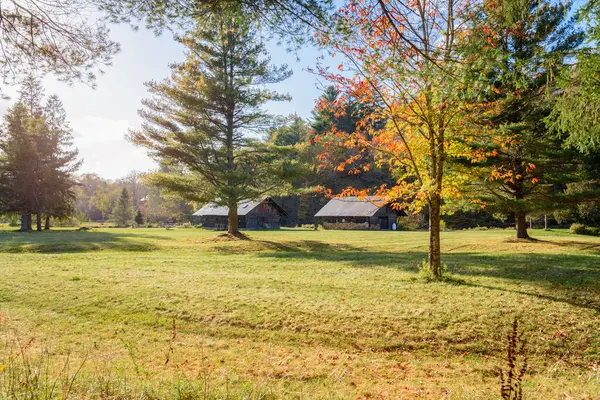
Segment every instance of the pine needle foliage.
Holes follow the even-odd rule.
[[[288,100],[289,96],[267,89],[266,85],[280,82],[292,75],[286,65],[273,66],[260,39],[258,27],[244,16],[240,9],[223,8],[221,13],[213,13],[209,18],[198,22],[196,28],[177,40],[187,48],[186,61],[171,66],[172,77],[161,82],[151,82],[147,85],[153,97],[144,101],[144,109],[139,112],[145,122],[140,130],[131,132],[131,140],[146,149],[166,167],[161,172],[150,175],[146,181],[190,200],[202,203],[213,202],[229,208],[229,230],[237,233],[237,204],[245,200],[259,198],[268,193],[282,190],[286,179],[294,177],[296,169],[292,158],[287,156],[293,149],[269,145],[262,138],[273,124],[273,117],[261,108],[266,102]]]

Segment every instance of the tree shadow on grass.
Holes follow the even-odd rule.
[[[157,245],[140,239],[165,240],[172,240],[167,237],[151,235],[145,235],[141,236],[134,233],[82,231],[52,231],[48,232],[0,232],[0,253],[40,253],[44,254],[79,253],[107,250],[131,252],[147,252],[159,249]]]
[[[489,277],[505,279],[513,282],[538,286],[539,290],[532,292],[518,288],[514,289],[505,286],[501,287],[488,284],[475,279],[463,283],[468,286],[473,286],[531,296],[552,301],[557,301],[584,308],[592,309],[600,312],[600,256],[593,254],[544,254],[540,253],[494,254],[459,253],[446,255],[444,260],[453,266],[451,270],[461,277]]]
[[[600,242],[570,240],[566,241],[552,240],[536,239],[536,243],[544,244],[548,244],[555,245],[560,247],[567,248],[579,251],[589,252],[593,253],[600,254]]]
[[[493,254],[464,252],[443,254],[443,263],[446,263],[454,278],[450,283],[515,293],[568,304],[578,307],[592,309],[600,312],[600,255],[592,254],[551,254],[537,253]],[[320,248],[315,245],[315,251],[285,250],[263,253],[259,256],[267,258],[315,260],[347,265],[360,268],[387,267],[417,273],[417,264],[428,257],[426,252],[404,252],[400,253],[363,251],[354,247],[341,252],[334,248]],[[496,286],[481,281],[478,277],[489,277],[507,280],[513,283],[539,286],[539,290],[528,291],[508,286]]]
[[[298,254],[306,252],[324,252],[322,253],[353,251],[354,252],[360,252],[360,249],[344,243],[330,243],[313,240],[309,240],[287,241],[281,242],[266,240],[253,239],[249,241],[228,242],[224,244],[217,244],[209,247],[207,251],[226,254],[237,253],[247,253],[268,252]]]

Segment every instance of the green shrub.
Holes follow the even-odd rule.
[[[403,216],[397,218],[396,222],[397,224],[397,230],[402,231],[414,231],[422,229],[426,226],[424,216],[420,214],[415,215]],[[445,224],[444,226],[443,230],[445,228]]]
[[[15,215],[11,215],[9,218],[9,226],[12,227],[16,227],[20,226],[20,216]]]
[[[573,234],[586,235],[596,236],[600,236],[600,228],[596,227],[589,227],[583,224],[579,223],[573,223],[570,228],[570,232]]]
[[[431,269],[429,265],[428,260],[424,259],[419,263],[417,264],[418,274],[420,279],[426,282],[432,282],[438,280]],[[446,275],[448,274],[448,267],[445,263],[442,267],[442,274]],[[445,280],[449,277],[445,276],[445,277],[441,279]]]
[[[600,228],[596,227],[588,227],[589,234],[596,236],[600,236]]]
[[[570,227],[570,233],[574,234],[585,235],[589,235],[590,233],[585,225],[580,223],[573,223]]]
[[[333,223],[326,222],[322,223],[323,229],[342,230],[375,230],[378,228],[375,226],[370,227],[368,222],[361,223],[349,222],[337,222]]]

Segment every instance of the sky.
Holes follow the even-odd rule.
[[[116,179],[124,176],[132,170],[145,171],[153,169],[157,166],[146,154],[145,150],[132,145],[125,138],[126,131],[140,127],[141,120],[137,113],[142,99],[148,97],[144,82],[163,79],[170,75],[169,63],[183,61],[183,47],[174,41],[169,32],[157,38],[153,33],[143,29],[135,31],[126,25],[113,25],[110,36],[121,44],[121,52],[114,57],[112,66],[105,68],[105,74],[98,76],[96,89],[82,83],[68,85],[58,81],[52,76],[45,77],[43,82],[47,95],[57,93],[63,102],[75,136],[75,144],[84,162],[79,173],[95,173],[107,179]],[[297,54],[291,54],[274,42],[267,46],[274,64],[286,63],[294,73],[287,81],[269,87],[292,96],[292,101],[266,104],[266,109],[273,114],[286,115],[295,113],[304,118],[308,118],[314,106],[314,101],[322,92],[318,78],[305,69],[316,64],[320,51],[311,47],[301,49]],[[0,101],[0,112],[4,112],[16,98],[16,87],[2,88],[11,99]]]

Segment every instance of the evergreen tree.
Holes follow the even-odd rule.
[[[137,171],[132,170],[124,177],[116,181],[116,183],[121,185],[125,185],[128,189],[131,195],[134,207],[139,207],[141,201],[147,194],[147,187],[142,183],[143,174]]]
[[[289,117],[289,123],[281,127],[274,129],[269,132],[269,142],[279,146],[294,146],[301,143],[306,142],[309,135],[310,129],[306,122],[296,114]]]
[[[351,133],[356,131],[356,123],[360,121],[362,115],[361,109],[365,105],[352,101],[347,104],[343,113],[335,113],[330,108],[317,106],[312,112],[313,121],[311,125],[316,136],[331,131],[332,127],[340,131]],[[328,86],[319,99],[319,103],[328,105],[333,104],[338,100],[340,93],[334,86]]]
[[[31,154],[31,156],[28,160],[33,171],[30,181],[21,184],[30,188],[31,195],[30,200],[31,210],[21,218],[27,221],[27,230],[32,230],[32,212],[36,213],[38,218],[37,225],[40,231],[41,217],[39,211],[43,204],[44,200],[41,185],[42,174],[40,172],[42,165],[39,155],[42,138],[47,134],[47,127],[43,120],[43,115],[42,105],[44,97],[44,90],[39,79],[34,74],[29,74],[22,80],[19,92],[19,100],[25,107],[28,112],[28,119],[29,133],[35,155]]]
[[[172,66],[172,78],[159,83],[153,82],[147,85],[154,98],[144,101],[146,108],[140,112],[145,121],[141,130],[132,132],[131,138],[134,143],[145,147],[172,171],[153,174],[147,179],[150,183],[180,194],[184,198],[204,203],[212,201],[229,209],[229,233],[238,233],[237,204],[243,200],[259,198],[266,193],[281,187],[283,177],[290,175],[290,163],[271,147],[255,139],[255,134],[265,132],[270,123],[270,116],[260,108],[265,102],[289,98],[264,88],[265,84],[280,82],[290,76],[287,66],[275,67],[270,65],[264,46],[259,39],[256,25],[238,10],[224,9],[199,23],[195,30],[179,40],[187,49],[186,61]]]
[[[137,213],[134,219],[137,225],[142,225],[144,224],[144,220],[143,216],[141,212],[142,211],[138,209]]]
[[[3,202],[3,206],[11,212],[18,212],[22,214],[22,231],[32,230],[32,214],[37,214],[37,231],[42,230],[42,215],[46,214],[46,229],[49,229],[50,216],[65,217],[71,214],[73,210],[72,203],[74,199],[73,189],[75,182],[73,175],[81,163],[77,159],[77,151],[72,149],[72,134],[62,104],[57,96],[51,96],[44,107],[43,90],[38,80],[30,75],[24,82],[20,92],[20,101],[7,113],[0,143],[1,155],[0,174],[1,184],[7,188],[4,192],[4,198],[13,197]]]
[[[586,43],[575,51],[576,56],[574,65],[565,65],[558,79],[559,96],[547,121],[553,131],[563,136],[567,145],[571,146],[585,153],[596,152],[600,151],[600,82],[598,78],[600,74],[600,2],[591,0],[583,3],[578,13],[581,24],[586,30]]]
[[[549,211],[559,203],[558,197],[567,183],[580,179],[580,162],[573,151],[564,150],[561,140],[551,135],[544,121],[551,111],[552,98],[547,95],[552,92],[552,78],[566,61],[566,55],[581,43],[582,37],[568,18],[568,5],[552,4],[547,1],[528,1],[524,3],[506,3],[502,6],[487,4],[469,45],[473,47],[482,65],[479,76],[485,76],[484,86],[492,88],[489,101],[495,105],[494,109],[485,121],[486,128],[501,133],[495,143],[475,144],[478,149],[484,148],[487,156],[482,173],[483,186],[477,187],[477,197],[483,197],[489,209],[502,214],[514,214],[517,238],[528,238],[526,214]]]
[[[44,204],[43,211],[46,215],[45,230],[50,229],[50,217],[65,218],[73,213],[75,196],[74,189],[76,182],[73,176],[80,166],[82,161],[78,159],[78,150],[73,147],[73,137],[72,130],[66,118],[66,113],[62,103],[56,94],[48,98],[44,110],[44,116],[47,127],[47,134],[40,138],[39,149],[41,164],[40,174],[42,175],[42,191],[44,195]]]
[[[123,227],[127,226],[132,218],[132,207],[130,194],[126,188],[123,188],[121,192],[120,196],[117,202],[113,213],[115,220],[119,226]]]
[[[38,155],[36,146],[35,133],[37,129],[35,121],[31,119],[27,107],[22,103],[18,103],[5,113],[0,139],[0,175],[4,189],[0,194],[5,212],[21,213],[21,231],[31,231],[31,214],[36,209],[40,193],[37,186],[36,171],[36,160]]]
[[[29,74],[22,80],[19,92],[19,101],[25,105],[29,111],[30,115],[33,117],[41,117],[43,110],[43,103],[45,92],[41,83],[40,79],[33,74]]]

